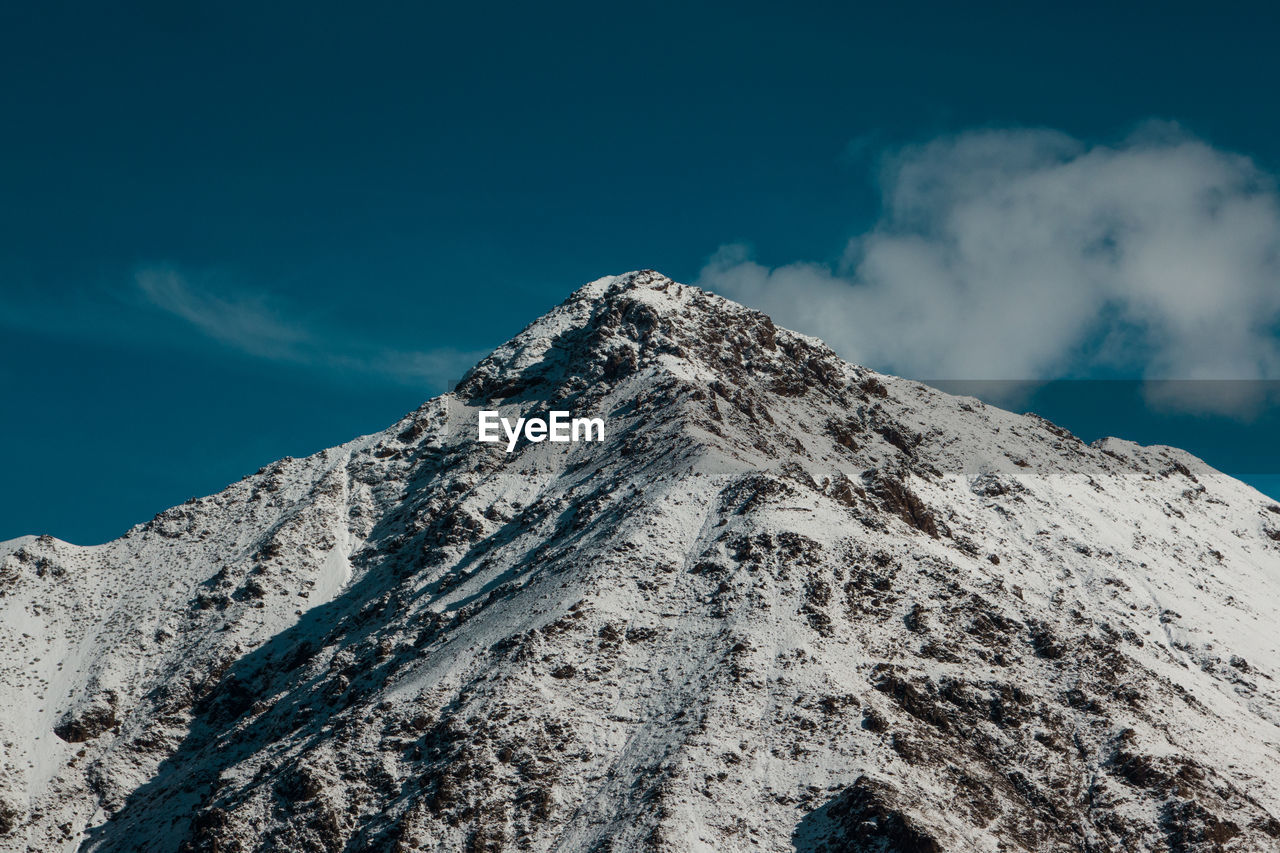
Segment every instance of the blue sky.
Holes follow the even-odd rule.
[[[960,153],[1003,132],[1002,158],[1035,149],[1035,166],[1009,180],[1106,186],[1105,159],[1157,164],[1144,188],[1164,186],[1160,156],[1221,166],[1240,209],[1265,207],[1280,166],[1280,113],[1270,107],[1279,74],[1275,16],[1262,5],[1217,5],[1211,13],[1157,4],[1079,4],[1055,10],[1030,4],[641,4],[620,10],[597,4],[309,4],[8,4],[0,13],[0,106],[6,121],[0,140],[0,446],[5,447],[0,538],[44,531],[82,544],[106,540],[184,498],[210,492],[280,456],[305,454],[382,427],[443,388],[470,362],[593,277],[651,267],[687,282],[721,283],[728,294],[761,303],[846,304],[850,287],[902,293],[893,276],[857,264],[902,243],[902,212],[884,192],[908,185],[902,162],[968,169]],[[1048,393],[1030,404],[1089,439],[1105,433],[1184,445],[1237,474],[1270,474],[1271,408],[1248,420],[1201,413],[1171,414]],[[1217,347],[1183,336],[1103,366],[1107,376],[1149,376],[1160,352],[1181,354],[1170,377],[1216,360]],[[1054,356],[1021,363],[1041,377],[1100,374],[1083,351],[1112,338],[1082,325]],[[1242,311],[1275,292],[1263,250],[1273,236],[1260,213]],[[874,366],[931,370],[886,348],[865,350],[853,326],[845,345]],[[1189,166],[1178,180],[1195,181],[1206,173]]]

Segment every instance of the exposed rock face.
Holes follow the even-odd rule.
[[[216,495],[173,508],[109,545],[86,549],[34,537],[0,545],[0,707],[4,768],[0,789],[0,849],[51,851],[454,850],[637,851],[1280,851],[1280,702],[1277,697],[1280,551],[1272,502],[1182,452],[1109,440],[1091,448],[1039,417],[1019,416],[843,363],[817,341],[776,328],[765,316],[646,271],[591,283],[477,366],[460,385],[383,432],[303,460],[284,459]],[[558,408],[609,419],[604,444],[520,444],[514,452],[474,441],[480,407],[514,417]]]
[[[70,715],[61,723],[53,728],[54,734],[68,743],[79,743],[93,739],[115,726],[116,720],[113,706],[96,704],[75,715]]]

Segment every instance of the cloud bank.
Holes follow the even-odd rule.
[[[872,230],[852,238],[839,264],[797,263],[771,268],[754,261],[744,246],[723,246],[701,272],[699,285],[765,311],[781,323],[822,337],[847,358],[887,371],[924,379],[1017,380],[1117,376],[1153,379],[1280,379],[1280,206],[1274,181],[1244,157],[1219,150],[1172,127],[1151,125],[1117,146],[1089,145],[1057,132],[1026,129],[972,132],[890,152],[882,158],[882,217]]]

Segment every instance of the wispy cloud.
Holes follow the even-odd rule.
[[[372,376],[405,384],[441,387],[456,379],[489,350],[462,350],[446,347],[423,350],[406,350],[390,348],[324,327],[289,313],[263,293],[237,292],[198,283],[172,267],[157,266],[140,269],[135,277],[138,291],[150,306],[185,322],[211,340],[251,357],[342,373]]]
[[[882,159],[883,216],[871,231],[851,238],[840,263],[799,262],[771,268],[756,262],[744,246],[723,246],[702,271],[699,284],[772,313],[780,322],[823,337],[846,356],[869,365],[920,378],[991,380],[1120,375],[1156,379],[1276,379],[1280,377],[1280,206],[1273,179],[1245,157],[1222,151],[1169,125],[1149,125],[1118,146],[1091,146],[1054,131],[1021,129],[967,133],[889,152]],[[1222,409],[1244,404],[1223,398]]]
[[[268,305],[263,296],[219,296],[193,285],[174,269],[165,267],[141,269],[136,276],[137,287],[150,304],[190,323],[209,338],[251,355],[267,358],[303,362],[310,361],[315,344],[314,335],[306,328],[284,319]]]

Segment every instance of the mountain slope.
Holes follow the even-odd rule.
[[[0,644],[11,651],[0,673],[4,772],[0,787],[0,846],[15,850],[809,850],[1280,850],[1280,654],[1280,506],[1183,452],[1108,440],[1090,448],[1054,425],[845,364],[821,344],[717,297],[644,271],[591,283],[483,361],[457,386],[385,431],[303,460],[285,459],[211,497],[191,501],[95,549],[27,537],[0,548]],[[481,407],[512,417],[558,409],[608,418],[605,443],[480,445],[474,435]]]

